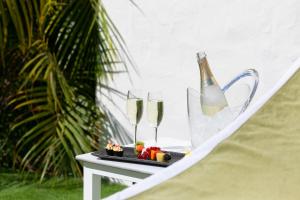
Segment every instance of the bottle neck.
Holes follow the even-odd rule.
[[[201,90],[204,87],[212,85],[218,85],[211,71],[207,60],[206,57],[205,53],[200,54],[199,52],[197,55],[197,58],[200,71],[201,85]]]

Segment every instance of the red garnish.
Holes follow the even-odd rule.
[[[142,154],[143,158],[145,159],[149,159],[149,153],[146,151],[145,150]]]
[[[138,159],[142,159],[146,160],[149,159],[150,155],[147,151],[142,152],[144,153],[139,153],[137,156]]]
[[[158,147],[148,147],[146,150],[150,156],[151,152],[151,150],[158,151],[160,151],[160,148]]]
[[[140,152],[137,156],[138,159],[143,159],[143,157],[141,153]]]

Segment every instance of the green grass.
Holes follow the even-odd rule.
[[[66,178],[68,179],[52,178],[48,179],[41,184],[37,180],[30,176],[25,179],[20,175],[16,173],[0,172],[0,200],[63,200],[82,200],[83,195],[82,182],[81,178]],[[110,195],[125,188],[126,186],[118,184],[112,184],[107,181],[103,181],[101,191],[103,198]]]

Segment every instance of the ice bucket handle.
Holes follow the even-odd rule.
[[[251,77],[253,80],[253,84],[251,90],[250,94],[249,92],[249,96],[244,102],[239,114],[243,113],[247,108],[252,100],[256,92],[258,85],[259,81],[259,77],[258,72],[254,69],[247,69],[238,75],[223,87],[222,90],[224,93],[234,84],[240,80],[246,77]]]

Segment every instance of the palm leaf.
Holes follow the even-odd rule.
[[[0,1],[0,29],[0,41],[1,63],[8,63],[10,68],[16,67],[19,86],[14,95],[10,96],[10,102],[6,105],[12,108],[16,117],[12,127],[12,131],[21,133],[17,145],[17,152],[21,159],[20,165],[23,170],[29,170],[39,172],[42,180],[47,174],[60,175],[81,175],[81,169],[79,163],[74,160],[75,155],[98,149],[99,134],[106,128],[105,114],[97,107],[95,94],[97,84],[105,85],[106,81],[113,76],[117,64],[121,61],[120,55],[117,49],[122,48],[126,54],[126,47],[122,46],[124,42],[105,10],[100,0],[60,0],[42,1],[30,0],[26,1],[12,0]],[[8,47],[10,48],[10,54],[4,55]],[[127,72],[126,65],[123,71]],[[107,90],[113,90],[107,86]]]

